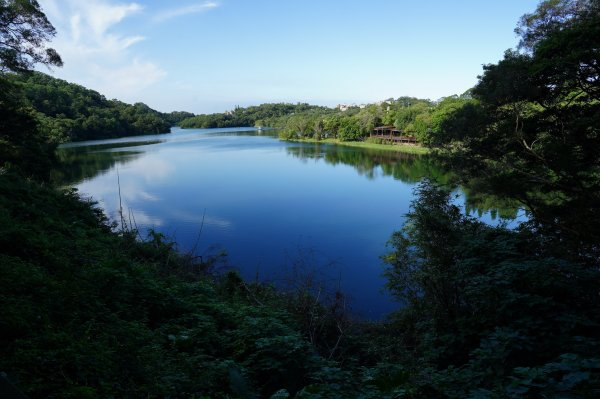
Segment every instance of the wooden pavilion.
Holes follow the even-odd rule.
[[[370,135],[371,138],[376,138],[393,143],[405,143],[416,144],[417,140],[411,136],[404,136],[402,131],[395,128],[395,126],[380,126],[374,128]]]

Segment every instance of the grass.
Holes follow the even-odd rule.
[[[422,155],[431,152],[428,148],[416,145],[406,144],[381,144],[364,141],[356,141],[350,142],[337,139],[326,139],[318,140],[309,138],[307,139],[285,140],[283,141],[288,141],[310,143],[323,143],[339,145],[351,147],[370,149],[399,152]]]

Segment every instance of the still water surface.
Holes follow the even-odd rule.
[[[182,250],[196,249],[199,255],[226,250],[228,265],[238,269],[245,278],[268,281],[284,287],[289,280],[301,281],[307,277],[326,284],[330,289],[340,288],[350,299],[351,309],[364,318],[379,319],[399,306],[384,289],[383,266],[380,258],[386,251],[386,242],[394,231],[400,228],[413,196],[413,188],[424,176],[443,180],[448,176],[426,158],[338,146],[281,142],[268,135],[261,135],[253,129],[174,129],[172,134],[78,143],[62,146],[59,155],[68,166],[63,172],[63,179],[77,187],[82,194],[96,200],[111,218],[118,221],[119,187],[126,220],[131,217],[142,231],[151,227],[174,239]]]

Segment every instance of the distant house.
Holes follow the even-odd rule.
[[[349,104],[348,104],[342,103],[344,104],[339,104],[335,107],[338,109],[342,111],[346,111],[351,108],[358,108],[363,109],[367,107],[367,104],[361,104],[359,105],[355,103]]]
[[[369,104],[361,103],[363,104],[358,104],[354,103],[350,104],[343,103],[337,105],[336,108],[342,111],[346,111],[351,108],[358,108],[362,109],[366,108]],[[380,102],[375,105],[379,105],[382,103]],[[389,107],[388,105],[388,109],[389,111]]]
[[[354,103],[350,104],[345,104],[346,103],[342,104],[338,104],[337,107],[340,110],[344,112],[351,108],[355,107],[359,107],[358,105]]]

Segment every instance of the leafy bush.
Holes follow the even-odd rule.
[[[389,266],[386,271],[391,290],[406,306],[398,315],[398,327],[404,330],[404,341],[413,343],[421,362],[433,367],[438,378],[437,389],[450,397],[467,397],[479,389],[499,393],[527,383],[520,375],[526,370],[536,373],[549,369],[547,365],[574,356],[589,367],[585,374],[574,374],[566,379],[582,378],[573,382],[573,387],[599,388],[596,360],[600,355],[600,300],[597,294],[600,271],[546,254],[543,249],[544,242],[525,228],[518,230],[490,226],[464,215],[451,201],[449,192],[427,182],[418,187],[418,195],[403,230],[393,235],[390,244],[394,250],[384,258]],[[547,380],[548,389],[553,389],[551,380]]]

